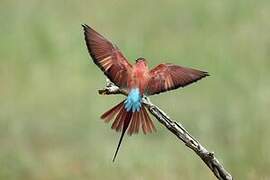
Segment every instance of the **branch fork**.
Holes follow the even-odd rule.
[[[147,107],[150,113],[162,124],[172,133],[178,137],[186,146],[194,151],[204,162],[213,173],[216,177],[217,179],[222,180],[232,180],[233,178],[229,172],[225,170],[225,169],[215,156],[214,152],[210,152],[204,147],[185,129],[182,124],[173,120],[164,112],[158,107],[152,103],[148,97],[144,96],[142,100],[142,101]],[[108,80],[107,81],[106,86],[104,89],[97,91],[102,95],[112,95],[121,94],[127,96],[128,94],[127,90],[121,89]]]

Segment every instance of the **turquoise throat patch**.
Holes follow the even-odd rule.
[[[124,103],[125,104],[125,108],[127,111],[128,113],[131,109],[132,111],[133,112],[138,111],[136,112],[140,111],[141,105],[141,101],[142,97],[141,96],[138,88],[134,88],[136,89],[132,89],[129,93],[127,98]]]

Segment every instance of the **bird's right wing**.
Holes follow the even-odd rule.
[[[83,26],[86,44],[90,55],[95,63],[104,73],[111,81],[119,87],[121,88],[125,88],[127,87],[127,83],[128,75],[131,74],[132,66],[127,60],[117,47],[104,37],[93,29],[87,25],[84,24]]]
[[[150,76],[150,81],[149,79],[148,84],[145,90],[145,94],[148,95],[159,94],[159,93],[186,86],[203,78],[209,75],[208,74],[207,72],[206,72],[190,68],[180,66],[172,64],[160,64],[154,68],[149,72]]]

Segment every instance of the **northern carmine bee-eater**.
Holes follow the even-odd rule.
[[[122,131],[120,138],[113,160],[114,161],[116,157],[124,135],[126,131],[130,136],[134,133],[138,133],[140,128],[141,128],[144,134],[150,133],[156,131],[155,127],[148,114],[146,108],[142,103],[142,96],[144,95],[148,96],[186,86],[209,75],[207,72],[185,67],[167,63],[165,64],[160,64],[149,71],[146,59],[142,58],[138,58],[135,64],[130,64],[118,48],[118,47],[86,24],[83,25],[86,44],[90,55],[95,63],[113,83],[119,87],[119,88],[127,90],[128,94],[127,98],[117,105],[103,114],[101,117],[106,123],[114,119],[111,128],[117,131]]]

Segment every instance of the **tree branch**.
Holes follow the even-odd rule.
[[[204,162],[219,180],[230,180],[234,179],[232,177],[225,169],[220,163],[215,156],[213,152],[210,152],[205,148],[191,135],[189,133],[183,126],[183,125],[175,121],[174,121],[168,116],[160,109],[158,107],[151,103],[150,99],[148,97],[144,96],[143,98],[143,102],[147,107],[150,113],[161,123],[170,131],[175,135],[183,142],[184,142],[186,146],[193,150]],[[105,88],[101,90],[99,90],[99,94],[105,95],[118,94],[127,95],[128,93],[127,91],[120,89],[111,82],[107,80],[107,84]]]

